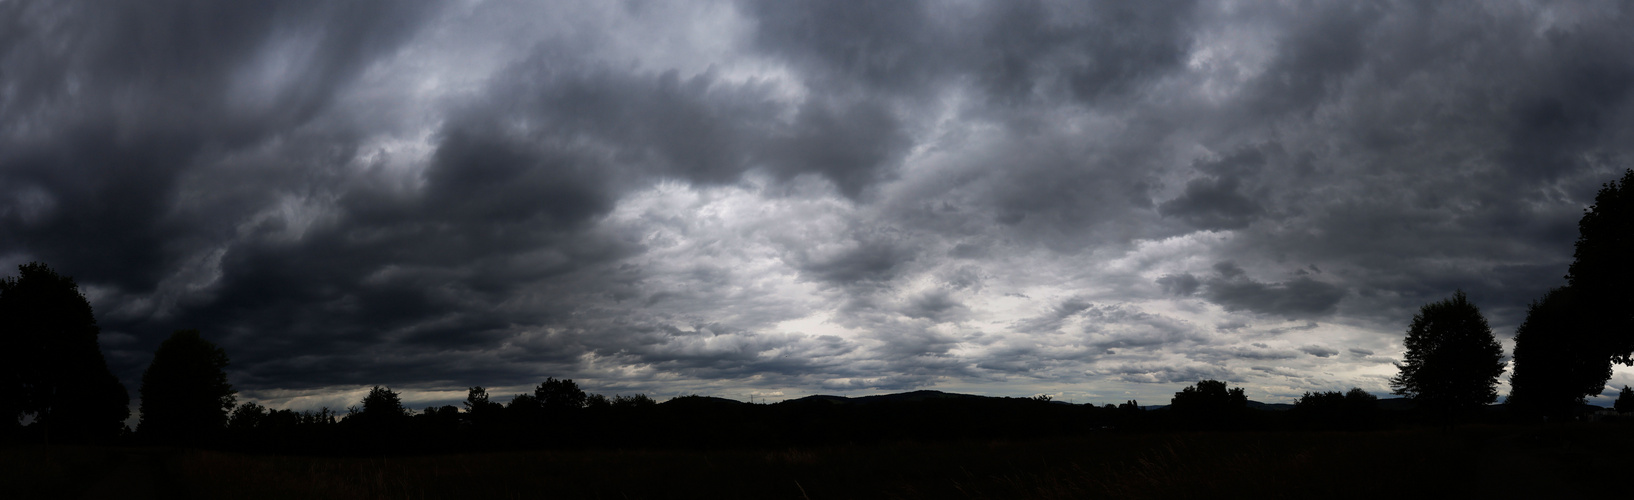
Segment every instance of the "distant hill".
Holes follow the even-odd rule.
[[[746,406],[750,404],[744,402],[730,399],[710,396],[691,395],[687,396],[677,397],[661,403],[660,405],[672,408],[684,407],[689,408],[712,407],[729,407]]]
[[[1280,403],[1265,403],[1249,400],[1247,403],[1249,408],[1257,410],[1268,411],[1287,411],[1294,408],[1294,404]]]
[[[853,397],[831,395],[814,395],[780,402],[775,404],[793,404],[797,405],[818,404],[848,405],[891,402],[920,402],[930,400],[961,399],[976,400],[994,400],[1025,399],[954,393],[932,390],[919,390],[910,392]],[[1404,398],[1383,398],[1378,400],[1379,409],[1387,411],[1405,411],[1416,407],[1411,400]],[[748,404],[738,401],[724,398],[700,396],[687,396],[685,404],[717,404],[721,405]],[[1296,406],[1290,403],[1266,403],[1251,400],[1247,402],[1249,408],[1262,411],[1290,411]],[[1142,405],[1141,409],[1150,411],[1167,409],[1169,405]],[[1070,404],[1063,402],[1055,402],[1059,404]]]
[[[851,397],[828,395],[815,395],[786,401],[782,403],[810,403],[823,402],[833,404],[863,404],[885,402],[917,402],[929,400],[948,399],[1011,399],[996,397],[953,393],[931,390],[918,390],[904,393]]]
[[[1263,411],[1287,411],[1293,409],[1294,405],[1285,403],[1266,403],[1250,400],[1247,403],[1248,408]],[[1140,408],[1149,411],[1166,410],[1170,405],[1144,405]]]
[[[1025,398],[1011,398],[942,392],[934,390],[920,390],[902,393],[853,397],[829,395],[814,395],[787,401],[783,403],[810,404],[814,403],[843,404],[863,404],[879,402],[916,402],[943,399],[991,399],[996,400]],[[1264,411],[1289,411],[1295,406],[1287,403],[1265,403],[1249,400],[1248,404],[1249,408]],[[1169,405],[1144,405],[1140,407],[1148,411],[1165,409]],[[1070,404],[1063,402],[1055,402],[1061,404]]]

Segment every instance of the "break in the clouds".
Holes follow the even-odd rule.
[[[1381,394],[1416,307],[1464,289],[1507,340],[1529,301],[1562,282],[1579,216],[1600,184],[1634,164],[1634,34],[1627,5],[1613,2],[1266,3],[1260,2],[445,2],[10,2],[0,2],[0,264],[41,260],[78,279],[96,308],[113,368],[133,388],[158,342],[176,328],[199,328],[232,356],[231,379],[245,397],[283,406],[340,405],[374,383],[403,390],[411,402],[456,399],[472,384],[518,391],[549,376],[574,378],[594,392],[779,397],[931,388],[999,395],[1052,394],[1075,402],[1158,401],[1200,377],[1228,380],[1263,401],[1355,386]]]

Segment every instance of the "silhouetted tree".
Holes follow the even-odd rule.
[[[1634,390],[1627,385],[1620,391],[1618,399],[1614,403],[1614,409],[1621,413],[1627,413],[1634,412]]]
[[[451,405],[446,405],[439,407],[427,407],[421,415],[431,418],[441,423],[452,423],[457,424],[459,417],[459,409]]]
[[[458,431],[461,419],[458,408],[451,405],[447,405],[439,407],[426,407],[423,412],[412,417],[415,433],[424,440],[436,439],[446,441]],[[452,443],[445,442],[440,444],[447,445]]]
[[[1127,402],[1120,404],[1115,407],[1117,411],[1114,415],[1114,418],[1120,421],[1128,422],[1130,420],[1142,418],[1144,411],[1136,400],[1128,400]]]
[[[1202,380],[1193,386],[1187,387],[1176,393],[1171,401],[1170,409],[1179,412],[1192,412],[1206,414],[1221,414],[1238,409],[1247,409],[1247,399],[1242,388],[1235,388],[1227,389],[1226,382],[1211,380]]]
[[[627,396],[615,395],[610,404],[612,408],[631,410],[656,406],[656,401],[643,394],[636,394],[631,396]]]
[[[535,412],[542,407],[539,398],[529,394],[518,394],[513,397],[512,400],[505,405],[507,410],[521,412]]]
[[[1234,427],[1241,424],[1247,411],[1247,399],[1242,388],[1228,389],[1226,382],[1211,380],[1201,380],[1196,385],[1185,388],[1173,396],[1169,409],[1180,421],[1183,425],[1208,428],[1225,428]]]
[[[236,392],[228,382],[224,370],[229,361],[224,350],[206,340],[195,330],[181,330],[175,332],[159,346],[150,365],[144,373],[140,390],[142,399],[139,432],[147,437],[163,441],[197,442],[226,427],[229,413],[234,408]]]
[[[357,413],[361,420],[366,423],[380,425],[392,425],[399,424],[409,417],[409,411],[402,405],[400,395],[386,387],[374,386],[361,402],[361,409]]]
[[[22,418],[31,414],[45,430],[48,441],[53,434],[60,440],[71,441],[109,439],[118,436],[129,413],[129,398],[125,388],[108,369],[97,339],[100,332],[90,305],[71,277],[61,276],[44,264],[38,262],[19,266],[19,276],[0,279],[0,407],[9,428],[15,429]]]
[[[1600,349],[1591,329],[1586,326],[1585,315],[1574,288],[1563,287],[1550,290],[1542,299],[1531,304],[1526,317],[1516,332],[1512,372],[1510,379],[1511,391],[1506,403],[1511,408],[1525,413],[1559,417],[1569,416],[1585,401],[1585,397],[1600,394],[1612,372],[1606,354]]]
[[[517,394],[505,407],[505,412],[507,419],[519,428],[527,428],[537,424],[543,419],[545,412],[544,407],[539,398],[529,394]]]
[[[1457,291],[1452,298],[1424,305],[1412,320],[1404,342],[1406,347],[1406,363],[1398,363],[1399,374],[1390,380],[1394,393],[1411,398],[1423,408],[1446,414],[1478,408],[1496,400],[1495,384],[1505,368],[1501,346],[1495,339],[1487,322],[1476,306],[1468,301],[1463,291]]]
[[[1354,388],[1344,393],[1335,391],[1311,393],[1307,391],[1296,403],[1292,413],[1304,425],[1316,427],[1333,427],[1349,429],[1357,429],[1370,427],[1374,424],[1377,413],[1377,397],[1359,388]]]
[[[258,427],[269,416],[266,408],[254,402],[247,402],[238,406],[232,413],[228,419],[227,429],[237,432],[251,431]]]
[[[301,425],[316,426],[326,426],[336,424],[339,413],[327,407],[323,407],[319,410],[315,411],[304,411],[298,414],[300,418],[299,422]]]
[[[493,420],[498,418],[499,413],[503,408],[502,404],[491,402],[485,388],[480,386],[476,386],[469,389],[467,398],[463,404],[466,410],[467,418],[476,426],[481,427],[492,424]]]
[[[1594,205],[1587,209],[1579,222],[1579,237],[1575,244],[1574,260],[1566,277],[1570,287],[1575,288],[1584,307],[1586,325],[1597,342],[1600,355],[1611,361],[1634,365],[1634,170],[1627,170],[1620,181],[1607,182],[1597,194]]]
[[[586,406],[587,396],[572,379],[561,379],[548,378],[535,389],[534,396],[547,411],[557,412],[577,410]]]
[[[599,394],[591,394],[587,396],[586,403],[586,408],[591,409],[603,410],[611,407],[611,400],[603,395]]]

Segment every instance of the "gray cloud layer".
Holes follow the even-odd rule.
[[[79,279],[99,313],[110,361],[132,387],[158,342],[174,328],[200,328],[233,356],[233,381],[250,396],[291,404],[380,382],[436,396],[471,384],[512,387],[566,375],[604,392],[783,394],[936,388],[1003,394],[1057,393],[1081,400],[1158,399],[1200,376],[1234,381],[1264,401],[1356,385],[1381,392],[1405,324],[1419,305],[1464,288],[1507,338],[1528,301],[1561,281],[1578,217],[1598,185],[1632,163],[1634,63],[1626,7],[1619,3],[1245,4],[1174,2],[893,2],[869,6],[830,2],[572,3],[489,2],[413,7],[394,2],[0,3],[0,264],[42,260]]]

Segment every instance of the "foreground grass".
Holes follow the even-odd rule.
[[[1634,426],[1575,425],[1544,427],[1476,427],[1347,433],[1295,432],[1172,434],[1103,434],[1048,441],[921,443],[770,450],[551,451],[359,458],[267,456],[193,450],[169,452],[164,460],[166,495],[202,498],[678,498],[1066,498],[1299,497],[1359,498],[1392,495],[1517,498],[1617,492],[1634,462]],[[107,468],[107,459],[84,458],[52,478],[90,477]],[[26,448],[0,458],[7,467],[4,488],[31,481],[11,476],[14,463],[29,467]],[[78,450],[88,457],[97,450]]]

